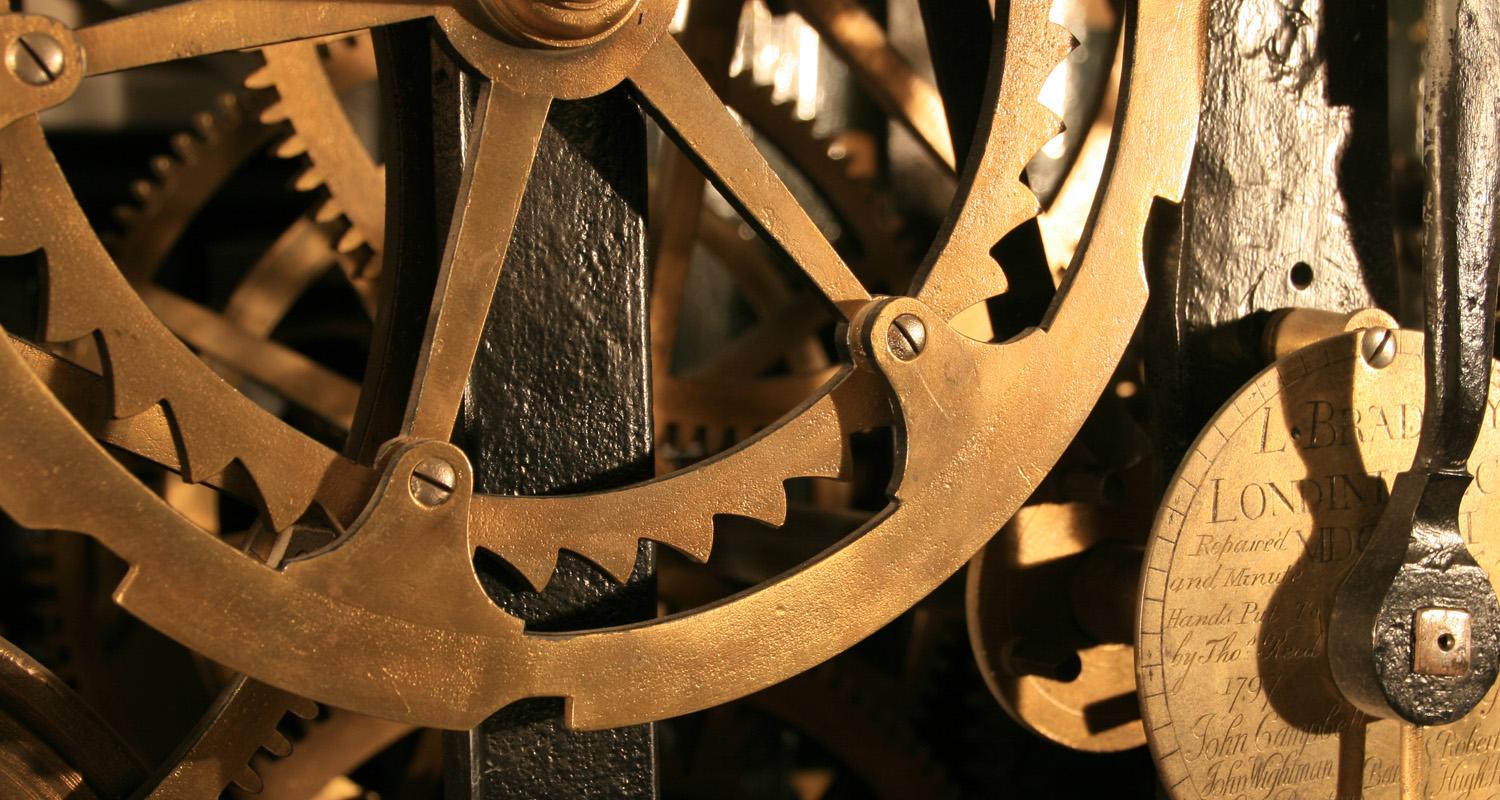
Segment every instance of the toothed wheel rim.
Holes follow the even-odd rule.
[[[123,471],[59,405],[10,344],[0,348],[0,372],[13,388],[0,402],[0,427],[16,448],[0,488],[0,505],[30,527],[82,531],[100,539],[134,567],[116,594],[121,605],[195,650],[288,689],[343,707],[438,727],[468,727],[501,705],[524,696],[564,696],[571,725],[607,727],[682,713],[737,697],[818,663],[879,628],[960,567],[1025,498],[1075,432],[1133,331],[1145,298],[1141,240],[1153,198],[1178,196],[1193,133],[1198,7],[1162,1],[1141,3],[1130,84],[1110,183],[1100,191],[1090,235],[1062,296],[1040,329],[1001,345],[973,342],[942,323],[1005,287],[988,254],[998,238],[1035,212],[1035,203],[1015,176],[1055,128],[1034,101],[1037,88],[1066,49],[1066,35],[1046,22],[1047,2],[1012,3],[1003,81],[993,82],[982,155],[966,171],[958,207],[922,271],[915,298],[870,299],[824,245],[796,237],[805,228],[792,209],[741,197],[826,295],[849,319],[856,366],[779,424],[721,457],[671,479],[585,498],[468,498],[469,474],[459,463],[454,498],[424,518],[397,502],[374,502],[341,546],[276,573],[190,527]],[[447,446],[428,441],[393,452],[379,476],[342,462],[228,391],[187,394],[182,381],[204,369],[143,308],[116,274],[62,183],[33,115],[0,130],[0,164],[18,184],[42,187],[24,206],[0,193],[0,251],[47,252],[49,287],[46,339],[67,340],[97,333],[110,366],[114,419],[127,421],[165,399],[183,470],[190,479],[215,477],[236,460],[259,488],[272,521],[284,526],[314,499],[319,486],[341,485],[352,497],[317,499],[335,508],[405,482],[404,471]],[[617,575],[639,538],[652,538],[704,559],[711,543],[703,530],[716,512],[778,518],[787,476],[838,474],[847,432],[880,421],[894,395],[901,468],[893,506],[843,544],[789,574],[727,602],[664,620],[610,630],[562,635],[528,635],[472,585],[471,547],[494,549],[524,572],[546,577],[560,545],[582,553]],[[736,139],[704,139],[727,123],[717,102],[694,106],[706,89],[672,41],[629,26],[541,76],[536,55],[489,41],[456,39],[469,61],[487,67],[513,57],[516,70],[495,72],[481,108],[518,104],[539,132],[538,98],[587,96],[628,76],[648,105],[737,193],[776,192],[724,169],[746,153]],[[110,32],[175,19],[170,7],[80,32],[93,67],[109,71],[139,60],[249,44],[212,25],[191,29],[165,53],[136,36],[129,51],[111,47]],[[430,569],[455,580],[452,592],[423,597],[373,590],[365,579],[397,528],[429,528]],[[885,329],[902,314],[926,319],[925,350],[909,361],[882,349]],[[60,468],[89,477],[93,495],[63,497],[30,490]],[[325,19],[280,2],[274,25],[316,30]],[[640,61],[599,71],[589,59],[645,46]],[[465,23],[448,6],[429,10],[452,39]],[[674,4],[652,0],[643,19],[664,28]],[[385,21],[369,6],[349,5],[359,28]],[[1074,396],[1040,398],[1033,389],[1065,384]],[[482,122],[475,164],[488,163]],[[379,5],[380,13],[412,15],[412,7]],[[308,473],[342,473],[339,480],[308,481]]]

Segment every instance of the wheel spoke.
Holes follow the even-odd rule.
[[[327,230],[312,219],[305,217],[297,220],[250,269],[235,289],[224,307],[224,317],[240,330],[253,336],[268,338],[297,301],[317,279],[340,260],[330,242]],[[369,309],[368,291],[360,292],[360,285],[351,282],[363,305]]]
[[[673,38],[664,35],[643,59],[630,79],[665,129],[695,158],[718,188],[746,218],[785,251],[829,301],[847,316],[870,299],[867,292],[757,149],[681,47]]]
[[[351,380],[272,340],[248,333],[211,311],[178,295],[153,286],[140,289],[142,299],[174,333],[225,370],[241,373],[331,423],[346,429],[350,425],[358,398],[358,386]]]
[[[797,348],[813,337],[827,320],[813,297],[804,295],[787,303],[727,343],[705,363],[685,376],[689,379],[704,380],[724,380],[759,375],[793,354]]]
[[[913,134],[932,155],[950,170],[955,169],[955,156],[943,99],[936,87],[917,73],[905,59],[892,47],[879,23],[863,8],[851,0],[796,0],[793,5],[799,13],[817,32],[820,38],[847,63],[857,81],[883,109]]]
[[[515,94],[492,83],[483,89],[473,124],[473,137],[433,301],[421,357],[403,425],[405,435],[448,441],[494,294],[550,106],[549,97]]]
[[[431,15],[436,7],[433,3],[340,0],[338,12],[330,14],[325,0],[191,0],[118,18],[80,29],[76,37],[86,54],[87,75],[97,75],[153,64],[222,52],[258,47],[298,39],[313,38],[381,26]]]
[[[695,244],[699,238],[706,179],[685,154],[673,150],[663,153],[658,170],[663,179],[651,205],[651,250],[653,254],[650,321],[653,367],[659,370],[668,369],[677,336],[684,289]],[[736,3],[695,3],[689,7],[683,47],[698,63],[716,93],[722,90],[734,51],[740,5]]]

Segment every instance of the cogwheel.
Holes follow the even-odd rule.
[[[199,800],[220,795],[231,783],[250,791],[259,791],[260,779],[248,762],[259,748],[284,756],[291,752],[289,743],[275,728],[288,712],[309,718],[316,710],[313,704],[243,678],[232,683],[161,774],[151,778],[139,757],[84,700],[46,668],[4,639],[0,639],[0,776],[0,795],[7,797],[50,798],[77,798],[81,790],[98,797],[140,797],[146,800]]]
[[[263,123],[287,123],[294,131],[277,149],[278,156],[306,158],[310,166],[295,183],[300,190],[326,188],[331,198],[316,214],[320,221],[341,213],[350,224],[335,248],[342,253],[363,245],[378,254],[383,240],[384,188],[382,168],[372,162],[336,99],[339,93],[360,82],[375,80],[375,67],[368,34],[322,43],[290,43],[261,50],[266,63],[246,80],[247,87],[272,90],[277,97],[259,116]],[[914,258],[909,244],[901,239],[891,201],[869,181],[848,174],[848,163],[829,157],[833,141],[813,135],[812,122],[799,119],[790,105],[774,103],[770,88],[756,85],[746,72],[728,82],[726,100],[812,183],[852,234],[855,274],[877,286],[898,286],[908,279]],[[818,369],[808,374],[746,382],[725,379],[722,373],[743,374],[745,362],[725,359],[702,380],[680,380],[669,374],[658,375],[658,442],[669,459],[672,452],[690,453],[693,461],[730,446],[776,419],[832,377],[832,370]],[[754,255],[726,253],[731,249],[746,250],[745,242],[725,231],[720,220],[704,219],[700,239],[726,262],[741,263]],[[744,264],[755,271],[757,286],[768,288],[780,282],[770,264]],[[761,363],[774,363],[779,353],[758,340],[750,342]],[[797,305],[779,304],[783,319],[808,312],[807,302]],[[761,307],[776,305],[787,293],[772,289],[759,298]],[[654,315],[679,313],[681,305],[656,309]],[[319,66],[315,57],[319,46],[329,49]]]
[[[996,27],[1005,43],[957,201],[909,296],[872,298],[756,150],[682,48],[665,32],[677,5],[669,0],[639,0],[638,19],[580,47],[540,50],[517,44],[447,4],[333,4],[278,0],[271,7],[210,2],[169,5],[73,32],[44,19],[11,14],[9,20],[65,40],[65,59],[98,72],[428,17],[483,84],[471,132],[470,155],[406,426],[375,468],[353,464],[300,435],[221,383],[153,317],[104,253],[51,157],[35,114],[21,114],[0,131],[0,171],[31,192],[0,194],[0,254],[45,253],[45,341],[98,337],[110,391],[106,418],[71,416],[44,382],[65,372],[44,363],[36,373],[9,339],[0,340],[0,430],[14,448],[0,483],[0,505],[29,528],[80,531],[98,539],[132,565],[116,602],[186,646],[255,677],[335,706],[428,726],[463,728],[523,696],[565,697],[569,724],[601,728],[681,714],[751,693],[822,662],[882,627],[956,571],[1023,502],[1078,429],[1134,330],[1145,302],[1143,236],[1155,198],[1178,198],[1194,133],[1200,8],[1194,3],[1142,0],[1127,36],[1132,58],[1112,169],[1069,281],[1039,328],[1002,343],[977,342],[947,324],[961,311],[1007,288],[990,252],[1003,236],[1036,213],[1037,202],[1017,177],[1057,124],[1034,100],[1045,77],[1070,44],[1042,0],[1017,0]],[[503,252],[517,207],[552,99],[593,96],[622,82],[795,264],[847,324],[850,363],[823,390],[771,427],[717,458],[662,480],[584,497],[475,496],[467,458],[448,442]],[[709,554],[715,513],[777,520],[784,512],[786,478],[839,475],[847,433],[893,420],[898,467],[889,507],[837,547],[745,594],[664,620],[566,635],[532,634],[485,596],[472,571],[475,547],[493,551],[535,582],[546,580],[561,548],[576,552],[618,575],[632,565],[640,538],[654,539],[702,560]],[[188,479],[253,480],[271,524],[284,529],[315,500],[349,525],[339,544],[274,571],[205,534],[138,484],[92,437],[148,449],[109,423],[136,419],[168,430],[174,458]],[[451,468],[453,489],[438,506],[424,504],[409,488],[420,464]],[[87,479],[88,493],[36,492],[31,488],[60,473]],[[11,102],[58,103],[68,82]],[[1037,386],[1068,386],[1069,393],[1037,392]]]
[[[759,318],[759,324],[688,374],[658,367],[653,388],[661,458],[677,468],[727,448],[779,418],[834,375],[814,334],[823,317],[811,297],[796,295],[765,256],[765,250],[748,236],[749,229],[704,207],[697,231],[699,241],[725,266]],[[866,284],[879,287],[904,286],[918,257],[910,241],[904,238],[890,198],[869,177],[854,174],[849,160],[833,157],[835,139],[815,135],[812,121],[798,117],[792,102],[775,102],[772,87],[757,84],[747,71],[728,78],[722,96],[758,137],[771,145],[813,188],[844,228],[839,250],[850,254],[850,268]],[[686,281],[686,269],[669,269],[670,261],[658,260],[653,289],[667,297],[682,296],[682,287],[664,284]],[[656,341],[654,358],[661,364],[671,364],[673,340]],[[680,315],[684,303],[654,303],[653,317]],[[792,374],[768,376],[759,373],[785,359]],[[653,319],[657,331],[678,331],[678,321]]]
[[[313,216],[298,218],[247,271],[219,314],[152,282],[163,261],[196,215],[250,159],[267,148],[283,134],[279,127],[261,122],[262,112],[275,101],[268,91],[221,95],[213,110],[196,115],[195,130],[172,137],[174,156],[158,156],[151,161],[152,177],[132,184],[138,204],[115,209],[123,231],[109,240],[111,254],[154,313],[181,338],[205,356],[220,375],[236,385],[245,376],[337,426],[349,427],[359,389],[351,381],[269,338],[274,328],[316,279],[336,265],[366,310],[372,314],[375,300],[375,279],[359,258],[336,249],[348,226],[339,219],[317,219],[330,205],[324,202]],[[359,60],[329,58],[329,73],[349,82]]]
[[[306,721],[290,755],[283,757],[264,755],[255,760],[255,768],[263,783],[262,792],[269,798],[293,798],[316,797],[390,746],[418,729],[411,725],[383,720],[337,709],[328,709],[326,714]]]
[[[743,117],[751,130],[771,144],[811,185],[829,205],[842,226],[847,228],[843,236],[850,241],[850,267],[863,281],[884,291],[904,287],[910,280],[917,254],[912,243],[903,237],[902,224],[895,211],[894,200],[867,174],[856,174],[855,162],[837,148],[839,137],[816,134],[814,120],[799,116],[793,102],[774,100],[774,87],[756,83],[747,70],[728,78],[724,94],[725,103]]]
[[[0,639],[0,796],[58,800],[83,796],[126,797],[146,780],[146,766],[91,708],[56,676],[7,640]]]
[[[261,792],[263,781],[251,761],[262,751],[276,757],[287,757],[293,752],[291,742],[278,728],[290,714],[307,720],[317,716],[315,703],[239,675],[222,691],[214,705],[168,761],[169,767],[143,795],[147,800],[194,800],[219,796],[232,784],[242,790],[253,793]]]
[[[178,241],[195,214],[245,161],[265,147],[275,131],[243,122],[254,118],[265,104],[264,96],[224,94],[220,95],[212,108],[194,115],[193,130],[181,132],[171,138],[171,153],[158,156],[150,161],[151,177],[135,181],[130,188],[136,204],[117,207],[114,214],[126,232],[109,240],[110,248],[122,272],[135,284],[149,279],[166,257],[172,245]]]
[[[305,157],[309,167],[297,177],[294,186],[303,192],[326,188],[329,197],[314,214],[319,223],[343,220],[346,225],[335,247],[342,254],[353,254],[365,249],[377,254],[384,241],[385,213],[385,183],[383,167],[374,163],[344,111],[339,96],[351,88],[373,82],[376,75],[374,52],[368,32],[318,41],[295,41],[263,48],[260,52],[265,64],[245,78],[247,88],[270,90],[275,98],[259,114],[260,121],[267,124],[287,123],[293,131],[277,145],[276,153],[283,158]],[[371,277],[378,272],[378,266],[367,271]]]

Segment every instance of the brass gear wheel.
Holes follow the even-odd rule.
[[[43,17],[0,15],[4,36],[43,32],[61,43],[63,78],[35,91],[15,80],[0,95],[0,165],[12,190],[0,189],[0,253],[45,255],[44,342],[97,337],[110,391],[36,350],[0,344],[0,427],[10,443],[0,504],[27,527],[79,531],[95,537],[132,565],[116,602],[192,649],[270,683],[341,707],[429,726],[463,728],[521,696],[564,696],[573,726],[606,727],[679,714],[738,697],[817,664],[885,624],[957,569],[1022,502],[1072,437],[1128,340],[1145,300],[1142,241],[1153,198],[1178,196],[1194,131],[1200,10],[1193,4],[1146,2],[1127,33],[1133,59],[1110,178],[1066,288],[1039,329],[1003,344],[975,342],[952,331],[946,320],[1006,287],[989,254],[994,242],[1037,209],[1017,175],[1055,126],[1033,97],[1068,44],[1040,1],[1010,5],[1001,79],[992,81],[978,151],[965,170],[960,200],[908,297],[871,298],[750,144],[683,50],[664,32],[675,3],[641,0],[638,23],[576,48],[541,51],[504,43],[469,2],[436,5],[197,0],[72,31]],[[218,380],[149,313],[98,244],[50,155],[35,113],[65,100],[84,70],[101,73],[205,53],[317,36],[429,17],[485,81],[472,131],[472,153],[405,433],[373,468],[347,461],[284,425]],[[668,479],[587,497],[471,497],[468,461],[446,441],[497,273],[509,226],[468,224],[478,203],[513,217],[551,99],[591,96],[624,81],[765,233],[792,258],[848,325],[852,364],[791,416],[722,456]],[[472,572],[473,548],[490,549],[540,586],[563,548],[580,553],[618,577],[628,572],[642,537],[706,559],[713,514],[731,513],[775,521],[784,509],[783,479],[840,473],[845,434],[889,420],[898,428],[898,472],[890,508],[831,552],[745,595],[663,620],[607,630],[558,635],[530,634],[485,597]],[[347,530],[338,546],[274,570],[238,553],[168,509],[102,449],[95,438],[260,499],[270,525],[283,530],[315,501]],[[434,506],[407,489],[416,469],[435,462],[452,470],[452,495]],[[89,491],[34,492],[60,470]],[[1040,397],[1035,386],[1070,386],[1069,396]],[[417,535],[424,557],[413,561],[401,544]]]
[[[279,156],[304,158],[309,165],[294,184],[302,191],[326,190],[328,197],[314,215],[319,224],[343,220],[335,249],[343,255],[371,249],[374,267],[350,272],[357,288],[377,274],[384,233],[384,175],[341,110],[338,96],[350,86],[375,79],[375,64],[368,34],[327,42],[292,42],[262,49],[265,64],[246,79],[246,87],[271,91],[274,97],[256,115],[263,124],[287,123],[293,131],[275,147]],[[820,344],[805,336],[779,336],[780,342],[747,333],[743,342],[727,346],[724,356],[690,376],[659,368],[654,387],[658,435],[664,472],[732,446],[793,408],[834,375]],[[904,285],[917,256],[901,235],[891,199],[865,177],[852,175],[850,161],[829,156],[836,141],[814,134],[811,121],[799,119],[790,103],[774,101],[771,88],[756,84],[747,71],[725,79],[719,93],[755,133],[777,150],[813,187],[844,226],[856,256],[850,267],[860,279],[886,287]],[[820,319],[813,298],[794,298],[777,270],[738,235],[739,226],[704,209],[695,236],[727,265],[767,330],[800,318]],[[671,268],[671,257],[660,258],[655,274],[653,317],[662,331],[675,332],[685,270]],[[708,28],[705,38],[719,38],[734,30],[738,4],[689,15],[687,39]],[[745,378],[784,357],[790,358],[794,374]],[[672,335],[659,339],[655,362],[670,363]],[[348,392],[330,389],[302,394],[343,396]],[[719,52],[714,61],[727,66],[727,54]]]

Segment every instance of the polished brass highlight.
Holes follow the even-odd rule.
[[[1356,779],[1370,797],[1463,798],[1488,769],[1484,750],[1455,744],[1500,734],[1500,716],[1485,713],[1497,698],[1493,689],[1476,714],[1413,739],[1398,721],[1368,719],[1342,699],[1328,672],[1325,621],[1334,593],[1389,499],[1391,478],[1409,465],[1416,445],[1424,399],[1423,336],[1412,331],[1394,331],[1395,356],[1382,368],[1366,360],[1361,329],[1304,348],[1275,362],[1224,405],[1190,450],[1164,498],[1150,541],[1140,598],[1137,671],[1145,728],[1168,794],[1178,800],[1295,791],[1306,797],[1345,796]],[[1464,531],[1474,555],[1491,570],[1500,563],[1499,504],[1500,432],[1488,417],[1472,461],[1481,475],[1464,500]],[[1422,612],[1433,653],[1458,652],[1463,620],[1433,607]],[[1451,652],[1441,650],[1445,633],[1453,636]],[[1410,741],[1425,742],[1422,753],[1410,752]]]
[[[1032,731],[1062,745],[1089,752],[1117,752],[1142,746],[1147,737],[1135,706],[1134,652],[1130,631],[1099,631],[1093,637],[1080,630],[1068,587],[1081,576],[1080,564],[1100,551],[1114,549],[1113,511],[1081,503],[1039,503],[1025,506],[971,562],[967,572],[966,591],[969,637],[984,680],[1004,709]],[[1091,593],[1088,606],[1117,606],[1129,592],[1108,581]],[[1138,566],[1125,577],[1133,587]],[[1018,645],[1026,658],[1016,663]]]
[[[115,598],[126,609],[196,651],[282,689],[352,710],[429,726],[463,728],[522,696],[563,696],[571,725],[601,728],[684,713],[752,692],[831,657],[884,625],[952,574],[1020,505],[1073,436],[1131,337],[1144,303],[1143,234],[1152,203],[1179,196],[1195,128],[1200,11],[1193,3],[1142,2],[1127,34],[1134,52],[1113,167],[1067,288],[1040,327],[1000,345],[973,341],[946,324],[956,313],[1005,288],[989,252],[1002,235],[1035,213],[1037,203],[1016,176],[1055,127],[1033,98],[1068,43],[1039,0],[1010,4],[1001,80],[991,82],[981,146],[961,181],[960,200],[911,297],[872,297],[753,147],[681,46],[665,34],[675,3],[641,0],[633,19],[589,45],[562,49],[516,46],[475,25],[472,4],[198,0],[122,17],[77,31],[91,75],[203,54],[334,34],[428,17],[483,79],[463,186],[403,435],[375,466],[353,464],[295,432],[220,381],[160,323],[111,263],[75,203],[32,115],[0,129],[0,170],[31,193],[0,193],[0,252],[47,254],[47,341],[97,336],[105,354],[106,424],[168,409],[163,459],[192,481],[232,482],[244,470],[272,528],[285,529],[315,502],[348,531],[336,545],[275,570],[247,557],[168,508],[104,450],[7,339],[0,346],[0,428],[11,445],[0,457],[0,505],[28,527],[80,531],[98,539],[132,565]],[[623,81],[805,274],[847,326],[852,362],[784,420],[726,454],[673,477],[595,496],[521,498],[475,495],[464,455],[446,442],[546,112],[552,100],[592,96]],[[896,503],[837,547],[747,594],[655,622],[566,635],[533,634],[488,600],[472,572],[475,547],[497,553],[538,586],[547,582],[561,549],[583,554],[618,577],[630,572],[639,538],[658,540],[701,560],[711,551],[713,515],[736,514],[776,522],[784,515],[786,478],[839,476],[848,434],[892,420],[898,429]],[[410,492],[413,474],[432,458],[453,468],[452,495],[434,507]],[[885,348],[886,332],[905,314],[921,319],[926,333],[920,356],[905,362]],[[59,470],[88,481],[90,492],[66,496],[29,490]],[[1065,396],[1039,397],[1035,385],[1069,385]],[[64,373],[42,360],[46,377]]]

